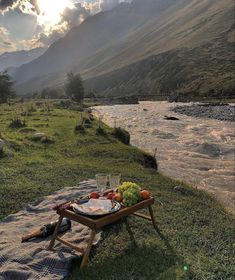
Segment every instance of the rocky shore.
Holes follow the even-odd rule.
[[[235,120],[235,106],[230,105],[226,104],[222,105],[202,104],[194,104],[190,106],[184,105],[186,106],[177,106],[172,109],[175,113],[183,114],[188,116],[195,117],[206,118],[210,118],[219,120],[224,121],[230,121],[234,122]]]

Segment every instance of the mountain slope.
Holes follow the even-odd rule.
[[[3,71],[9,68],[13,68],[21,66],[23,64],[29,63],[41,55],[45,52],[46,48],[37,48],[27,51],[20,51],[10,52],[6,52],[1,55],[0,56],[0,71]]]
[[[151,56],[135,63],[85,81],[85,85],[88,91],[104,97],[108,96],[114,98],[118,96],[137,96],[141,99],[146,98],[152,98],[188,101],[192,99],[200,100],[204,98],[212,97],[235,98],[235,76],[234,57],[233,52],[234,48],[234,44],[226,42],[223,35],[222,36],[206,44],[192,48],[184,48],[170,51],[160,54]]]
[[[146,66],[150,57],[155,56],[154,69],[159,69],[150,76],[147,72],[148,83],[152,89],[151,92],[158,92],[166,89],[158,75],[161,73],[164,77],[168,77],[164,83],[173,85],[166,90],[192,91],[192,87],[200,81],[202,75],[212,78],[219,73],[222,87],[228,66],[222,67],[228,60],[223,60],[227,55],[231,58],[231,46],[233,40],[231,35],[233,31],[233,0],[144,0],[136,0],[131,4],[123,4],[108,12],[103,12],[89,18],[78,27],[73,29],[63,38],[54,43],[41,57],[30,63],[19,68],[15,76],[17,83],[17,89],[22,93],[30,92],[45,86],[58,86],[62,84],[67,71],[80,72],[85,80],[91,81],[90,85],[86,83],[89,90],[93,90],[98,94],[112,95],[136,94],[137,88],[142,92],[140,85],[142,80],[134,81],[136,76],[141,76],[134,66],[137,72],[130,71],[132,75],[126,75],[130,79],[122,84],[117,73],[137,64],[142,74],[142,62],[148,70],[151,64]],[[106,80],[106,88],[102,87],[104,75],[109,77],[126,87],[126,83],[132,84],[133,90],[127,92],[127,88],[118,87],[117,84],[111,86],[109,80]],[[196,74],[199,62],[206,59],[208,67],[203,68],[203,73]],[[177,80],[177,76],[170,70],[178,68],[177,72],[185,73],[183,82]],[[234,69],[229,66],[229,83],[233,84],[234,78],[232,73]],[[170,60],[164,60],[166,65],[161,64],[161,57],[167,57],[169,53],[173,56]],[[211,91],[211,88],[196,85],[201,92]],[[220,59],[220,65],[213,62]],[[179,52],[182,59],[177,59]],[[148,94],[147,89],[142,94]],[[213,52],[209,53],[208,48]],[[184,63],[184,59],[189,63]],[[220,71],[215,70],[219,67]]]

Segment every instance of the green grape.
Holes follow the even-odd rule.
[[[133,205],[137,203],[141,200],[141,197],[139,189],[133,188],[129,188],[129,189],[123,192],[123,201],[124,205],[128,207]]]
[[[125,182],[120,186],[119,186],[117,190],[118,190],[118,191],[123,197],[123,193],[131,188],[131,189],[135,189],[139,191],[140,191],[140,187],[136,184],[131,182]]]

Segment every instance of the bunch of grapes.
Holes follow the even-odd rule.
[[[128,188],[127,190],[123,192],[123,204],[128,207],[133,205],[137,203],[141,200],[141,196],[139,188]]]
[[[140,191],[140,187],[135,183],[131,182],[122,182],[124,183],[120,186],[119,186],[117,190],[119,194],[120,193],[123,197],[124,192],[128,190],[133,189]]]

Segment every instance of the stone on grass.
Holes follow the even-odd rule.
[[[44,133],[36,133],[33,135],[33,139],[36,140],[43,140],[41,139],[46,137],[46,134]]]

